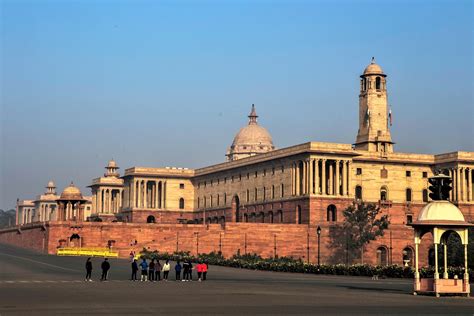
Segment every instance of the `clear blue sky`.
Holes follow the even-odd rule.
[[[261,124],[269,129],[278,148],[310,141],[354,143],[357,130],[359,76],[373,55],[388,75],[389,101],[392,105],[394,121],[392,135],[397,151],[435,153],[463,150],[474,151],[473,1],[121,1],[40,1],[2,0],[1,5],[1,79],[0,208],[14,208],[16,198],[30,198],[42,192],[48,180],[54,180],[61,191],[72,179],[86,195],[90,190],[84,187],[94,178],[101,175],[108,160],[113,157],[122,169],[133,166],[165,166],[200,167],[224,161],[224,155],[238,129],[246,123],[251,104],[255,102]]]

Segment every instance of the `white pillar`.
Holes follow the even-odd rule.
[[[443,279],[448,279],[448,275],[447,260],[447,240],[445,240],[444,244],[443,242],[444,258],[444,266]]]
[[[334,174],[332,162],[329,165],[329,173],[328,177],[329,183],[329,187],[328,194],[330,195],[334,195]]]
[[[322,195],[326,195],[327,193],[327,189],[326,172],[326,159],[322,159]]]
[[[316,194],[320,194],[319,179],[319,159],[315,159],[315,192]]]
[[[343,160],[342,177],[342,192],[343,196],[347,196],[348,195],[347,184],[347,161]]]
[[[435,250],[435,267],[434,278],[435,280],[439,279],[438,264],[438,244],[436,243],[434,244]]]
[[[336,160],[335,180],[335,195],[338,196],[340,195],[340,160]]]

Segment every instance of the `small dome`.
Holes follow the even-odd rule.
[[[240,129],[236,135],[227,153],[228,160],[234,160],[251,156],[261,153],[269,152],[275,149],[271,136],[267,129],[257,124],[257,116],[254,105],[252,105],[252,109],[249,115],[249,121],[248,125]]]
[[[430,221],[428,222],[441,221],[445,222],[447,221],[464,222],[465,220],[463,215],[459,208],[454,205],[448,201],[442,200],[434,201],[430,203],[423,207],[419,214],[418,219],[419,223]]]
[[[49,181],[47,185],[47,188],[55,188],[56,187],[53,181]]]
[[[376,74],[384,75],[382,68],[377,64],[375,63],[375,59],[373,56],[371,62],[365,69],[363,75]]]
[[[117,168],[117,164],[116,163],[113,159],[109,161],[107,167],[108,168]]]
[[[61,200],[83,200],[83,197],[81,191],[72,183],[67,187],[65,188],[60,197]]]

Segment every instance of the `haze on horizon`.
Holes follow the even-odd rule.
[[[114,157],[122,170],[134,166],[172,166],[197,168],[225,161],[225,152],[238,130],[246,123],[252,102],[256,105],[260,123],[270,131],[277,149],[309,141],[353,143],[357,134],[359,77],[373,55],[388,76],[388,93],[393,115],[392,137],[398,152],[437,153],[456,151],[474,151],[474,104],[473,3],[469,1],[296,1],[179,1],[16,1],[1,1],[0,162],[0,209],[13,208],[17,199],[33,198],[41,193],[49,180],[55,180],[59,193],[72,180],[88,196],[91,180],[102,175],[107,161]]]

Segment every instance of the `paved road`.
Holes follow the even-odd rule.
[[[362,277],[324,276],[256,271],[210,266],[209,280],[205,282],[131,282],[127,280],[129,276],[129,264],[126,260],[112,259],[111,281],[107,282],[83,282],[85,258],[50,256],[0,244],[0,316],[22,314],[26,315],[39,314],[58,315],[77,314],[116,314],[139,315],[165,313],[172,315],[199,314],[213,315],[230,314],[319,314],[323,315],[330,314],[455,314],[474,315],[474,299],[456,297],[440,298],[411,295],[411,281],[398,279],[378,280]],[[93,259],[94,268],[93,277],[98,278],[101,259]]]

